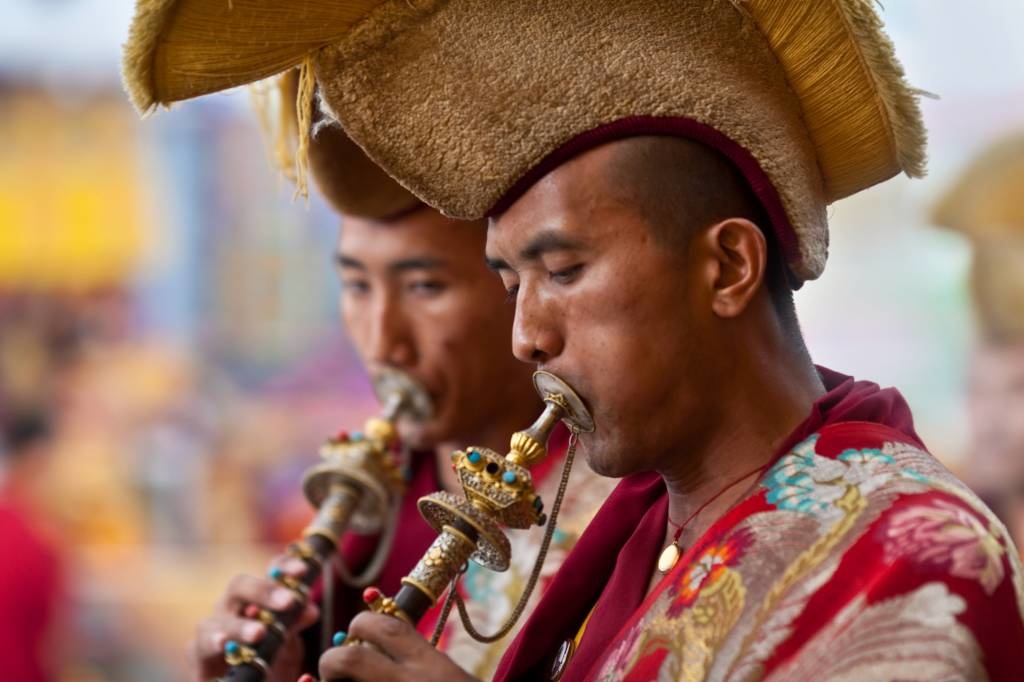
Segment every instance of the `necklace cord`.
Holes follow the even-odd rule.
[[[720,490],[703,503],[680,524],[679,523],[673,537],[673,543],[677,543],[683,531],[691,521],[713,502],[726,492],[744,480],[755,474],[760,473],[767,469],[770,463],[762,465],[751,471],[736,479]],[[669,524],[675,526],[675,523],[668,519]]]

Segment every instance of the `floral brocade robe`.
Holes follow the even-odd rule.
[[[824,427],[778,459],[748,496],[714,524],[649,595],[587,677],[604,680],[1024,680],[1024,586],[1019,559],[1002,526],[965,486],[899,431],[876,423],[846,422]]]

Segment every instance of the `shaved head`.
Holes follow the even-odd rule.
[[[716,152],[696,142],[676,137],[642,136],[626,140],[615,147],[615,161],[608,165],[607,189],[615,198],[640,208],[652,227],[656,240],[669,249],[685,248],[693,236],[703,229],[730,218],[743,218],[757,225],[766,239],[768,251],[765,279],[776,311],[787,329],[797,330],[796,316],[785,262],[765,212],[746,181],[729,161]]]

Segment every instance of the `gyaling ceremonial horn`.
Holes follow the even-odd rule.
[[[446,492],[436,492],[419,499],[418,506],[423,517],[439,535],[408,576],[402,579],[402,586],[394,598],[384,596],[374,588],[369,588],[364,596],[371,610],[391,615],[415,624],[438,599],[469,559],[495,571],[506,571],[510,562],[510,543],[502,527],[523,529],[547,523],[543,502],[536,493],[528,467],[547,456],[546,443],[555,425],[561,420],[575,433],[593,431],[593,421],[581,399],[564,381],[547,372],[539,371],[534,374],[534,385],[546,405],[544,411],[530,427],[512,435],[509,454],[503,456],[487,448],[475,447],[453,453],[452,461],[466,496],[462,497]],[[550,540],[550,529],[544,541]]]
[[[423,422],[433,415],[433,405],[425,390],[408,375],[388,369],[373,377],[374,389],[383,407],[380,415],[366,420],[362,432],[341,433],[327,441],[321,449],[322,461],[304,473],[303,492],[318,514],[304,530],[301,540],[289,546],[288,553],[306,562],[307,570],[301,581],[272,568],[269,576],[298,596],[298,605],[287,611],[260,610],[256,617],[267,626],[267,634],[256,648],[231,641],[225,646],[225,658],[230,667],[224,679],[254,682],[267,679],[271,662],[283,642],[287,628],[294,624],[303,611],[310,587],[320,574],[325,564],[335,553],[345,531],[350,528],[362,533],[372,533],[383,529],[386,539],[380,543],[376,556],[362,577],[352,578],[343,567],[342,577],[361,586],[376,576],[389,549],[397,501],[404,492],[405,480],[396,424],[400,415]]]

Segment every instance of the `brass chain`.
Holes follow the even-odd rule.
[[[430,640],[431,646],[436,648],[441,637],[445,626],[450,615],[451,609],[454,603],[453,598],[457,591],[457,585],[459,576],[467,571],[468,565],[464,563],[458,574],[450,582],[449,587],[442,609]]]
[[[332,556],[335,566],[343,583],[349,587],[358,588],[366,587],[376,580],[386,563],[395,539],[398,522],[399,506],[402,498],[398,498],[389,502],[386,520],[383,525],[383,531],[372,558],[370,562],[359,575],[354,575],[339,551]]]

